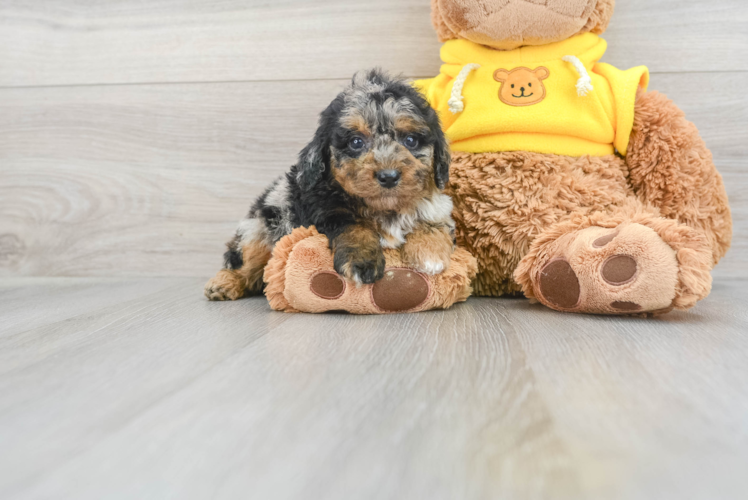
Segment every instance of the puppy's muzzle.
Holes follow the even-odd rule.
[[[381,170],[376,173],[376,178],[380,185],[386,189],[390,189],[396,187],[400,181],[401,175],[399,171],[391,169],[386,170]]]

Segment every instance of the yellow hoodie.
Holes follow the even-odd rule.
[[[625,156],[633,123],[635,99],[638,86],[646,89],[649,79],[648,68],[641,66],[623,72],[610,65],[598,62],[605,52],[607,43],[595,34],[585,33],[560,42],[539,46],[528,46],[510,51],[499,51],[464,40],[447,41],[441,49],[442,65],[440,74],[436,78],[414,82],[439,114],[454,151],[477,153],[524,150],[533,152],[571,156],[605,156],[617,151]]]

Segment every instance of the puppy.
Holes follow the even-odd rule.
[[[351,84],[322,112],[314,138],[299,154],[298,163],[268,188],[253,205],[246,219],[242,220],[225,254],[225,268],[207,283],[204,294],[211,300],[234,300],[249,294],[260,293],[263,288],[263,270],[276,243],[296,227],[313,225],[329,239],[336,272],[358,284],[371,284],[384,277],[385,263],[383,248],[400,248],[405,262],[411,267],[428,274],[438,274],[448,267],[454,248],[454,225],[451,199],[441,192],[448,180],[450,161],[449,149],[437,115],[422,96],[407,82],[392,78],[378,69],[355,75]]]

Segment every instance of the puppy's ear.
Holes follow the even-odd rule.
[[[302,190],[310,189],[323,178],[330,168],[330,154],[332,136],[337,124],[339,114],[344,104],[343,96],[339,95],[321,114],[318,126],[313,139],[299,154],[297,169],[297,182]]]
[[[297,180],[299,187],[303,190],[309,190],[318,182],[323,178],[324,174],[329,168],[329,141],[318,131],[313,140],[300,152],[298,163]]]
[[[434,157],[433,164],[435,181],[437,186],[440,190],[444,188],[449,179],[449,170],[451,162],[451,157],[448,142],[442,129],[440,121],[436,113],[432,112],[429,123],[432,133],[436,139],[434,146]]]

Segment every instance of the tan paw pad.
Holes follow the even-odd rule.
[[[635,259],[627,255],[614,255],[606,260],[602,267],[601,274],[604,280],[609,284],[616,286],[620,286],[629,283],[635,279],[637,272],[637,264]]]
[[[611,303],[611,307],[616,310],[624,312],[635,312],[643,310],[641,306],[633,302],[616,301]]]
[[[545,300],[561,308],[568,309],[574,308],[578,305],[581,294],[580,284],[577,276],[569,263],[561,258],[550,262],[544,267],[540,273],[540,290]]]
[[[597,238],[593,243],[593,247],[598,248],[603,248],[612,241],[619,235],[618,230],[608,235]]]
[[[402,312],[411,310],[418,307],[428,300],[430,293],[429,281],[421,274],[410,269],[401,269],[386,269],[384,277],[373,285],[371,289],[372,302],[384,312]]]
[[[345,282],[337,273],[324,271],[315,275],[311,281],[310,288],[313,293],[319,297],[328,300],[335,300],[339,298],[344,294],[346,286]]]

